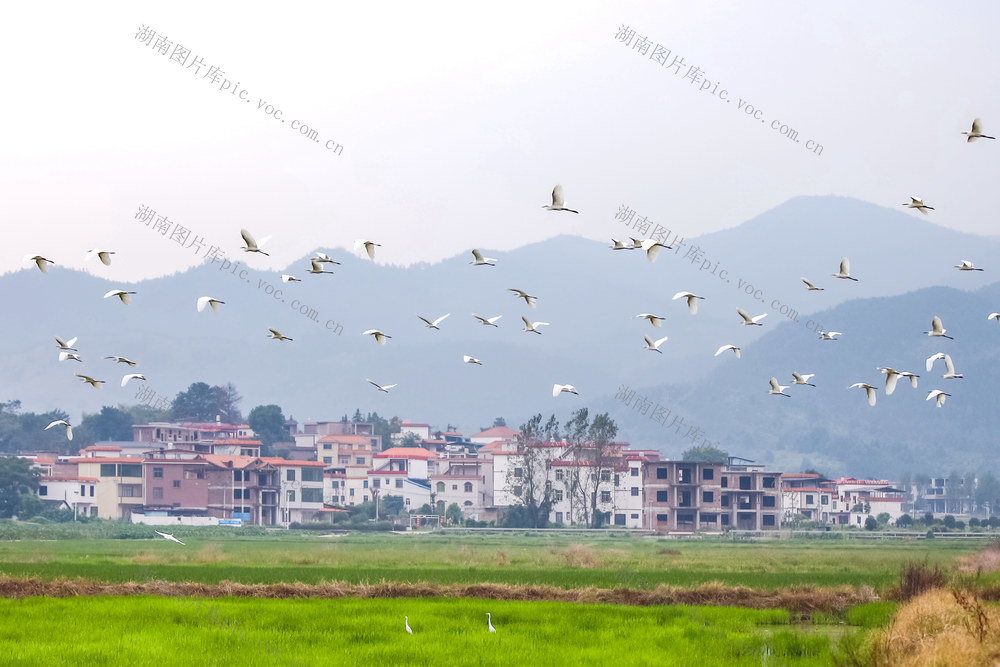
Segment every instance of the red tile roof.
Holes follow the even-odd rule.
[[[436,457],[433,453],[426,449],[417,447],[392,447],[380,453],[375,454],[373,458],[393,458],[414,459],[427,460]]]
[[[513,438],[520,432],[505,426],[496,426],[485,430],[475,435],[471,436],[473,438],[482,438],[489,437],[507,439]]]
[[[280,457],[257,457],[261,460],[275,466],[296,467],[326,467],[326,463],[315,461],[303,461],[287,460]]]

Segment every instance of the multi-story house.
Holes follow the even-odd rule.
[[[806,519],[823,523],[835,523],[843,504],[837,500],[835,492],[828,488],[821,488],[820,484],[829,481],[814,473],[781,473],[782,495],[782,523],[788,522],[800,516]]]
[[[79,475],[69,474],[65,475],[41,475],[37,495],[46,505],[73,510],[75,516],[98,516],[98,507],[96,503],[96,488],[100,481],[99,478],[84,477]]]
[[[461,508],[464,517],[480,520],[492,502],[492,483],[493,479],[491,458],[466,457],[446,457],[438,460],[438,471],[429,474],[430,485],[434,496],[436,508],[439,514],[444,514],[447,507],[454,503]]]
[[[213,455],[198,455],[209,463],[204,474],[208,485],[208,515],[228,519],[239,519],[246,523],[257,525],[277,525],[280,487],[279,468],[258,457]]]
[[[906,501],[905,494],[902,490],[895,488],[888,480],[861,480],[849,477],[835,479],[820,485],[827,488],[840,505],[840,511],[835,514],[835,523],[863,526],[868,516],[875,517],[885,512],[893,522],[904,514],[903,506]]]
[[[324,503],[328,505],[341,506],[347,505],[346,474],[344,470],[339,468],[327,468],[324,473]]]
[[[408,510],[415,510],[426,503],[430,503],[429,465],[435,460],[434,455],[426,449],[415,447],[394,447],[377,454],[373,458],[372,468],[368,472],[367,488],[369,496],[373,490],[382,498],[390,496],[400,496],[404,498],[404,507]]]
[[[315,521],[323,510],[324,496],[324,463],[314,461],[290,461],[280,458],[262,457],[260,460],[269,464],[278,470],[280,485],[277,519],[278,524],[286,527],[293,522],[306,522]]]
[[[196,454],[174,450],[160,450],[149,454],[142,461],[145,484],[143,513],[148,516],[204,516],[208,509],[208,481],[205,474],[210,464]]]
[[[68,462],[78,466],[78,476],[90,479],[98,479],[92,505],[96,505],[98,518],[130,520],[132,511],[140,511],[144,503],[143,492],[143,469],[142,460],[137,458],[104,456],[71,457]]]

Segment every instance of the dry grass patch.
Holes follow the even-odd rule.
[[[564,556],[566,564],[572,567],[594,568],[600,564],[593,550],[588,546],[581,544],[573,544],[565,549]]]
[[[961,557],[957,559],[959,572],[966,573],[985,573],[1000,570],[1000,540],[993,540],[985,550],[971,556]]]
[[[219,544],[211,543],[200,548],[193,558],[194,561],[200,563],[218,563],[228,560]]]

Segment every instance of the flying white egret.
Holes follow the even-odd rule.
[[[125,387],[128,382],[133,379],[140,379],[144,381],[147,379],[143,374],[136,373],[134,374],[127,374],[123,376],[121,384],[122,387]]]
[[[310,268],[305,271],[310,274],[329,274],[333,275],[335,273],[332,271],[325,271],[321,262],[313,258],[310,262]]]
[[[357,251],[363,247],[368,256],[371,260],[375,260],[375,247],[380,247],[382,245],[366,239],[356,239],[354,243],[354,250]]]
[[[741,348],[730,344],[721,346],[715,353],[714,356],[718,356],[727,350],[732,350],[737,358],[741,358]]]
[[[488,624],[489,632],[494,633],[496,633],[496,629],[494,627],[491,622],[491,615],[488,611],[487,613],[488,619]]]
[[[203,312],[206,306],[210,306],[213,312],[218,312],[218,305],[226,303],[222,301],[209,296],[203,296],[198,298],[197,303],[197,308],[198,312]]]
[[[429,319],[419,315],[416,316],[426,324],[427,328],[439,330],[439,324],[445,319],[451,315],[448,313],[431,322]]]
[[[909,379],[911,384],[913,388],[918,388],[918,380],[919,376],[911,372],[899,372],[900,377],[904,377]]]
[[[388,338],[392,337],[384,333],[379,330],[373,329],[362,332],[362,335],[372,335],[377,343],[380,345],[385,345]]]
[[[241,235],[246,246],[247,247],[240,248],[245,252],[259,253],[269,257],[269,254],[260,249],[272,238],[270,235],[257,241],[254,238],[247,229],[241,229]]]
[[[269,328],[269,333],[267,337],[281,341],[292,341],[293,339],[285,336],[275,329]]]
[[[647,319],[653,327],[660,327],[665,318],[648,313],[643,313],[635,316],[634,315],[634,319],[639,318]]]
[[[291,275],[287,274],[282,274],[281,278],[282,282],[288,283],[289,282],[301,282],[301,280]]]
[[[538,329],[538,327],[543,326],[548,326],[551,324],[547,322],[530,322],[526,317],[522,316],[522,320],[525,324],[524,332],[532,332],[540,335],[542,333]]]
[[[111,265],[111,255],[115,254],[115,252],[98,249],[88,250],[84,261],[88,261],[94,257],[98,257],[103,264],[107,266]]]
[[[659,251],[661,248],[672,249],[672,247],[658,242],[652,239],[641,240],[640,247],[646,251],[647,260],[651,263],[655,262],[658,256]]]
[[[875,369],[886,375],[885,395],[890,395],[894,392],[898,378],[901,373],[890,367],[878,367]]]
[[[404,616],[404,620],[405,628],[406,632],[412,636],[413,632],[408,623],[408,616]]]
[[[932,330],[923,332],[925,334],[932,337],[944,337],[953,340],[953,337],[946,335],[946,330],[943,326],[942,321],[939,316],[934,316],[932,320]]]
[[[632,245],[627,245],[621,241],[616,239],[612,237],[611,239],[612,243],[611,249],[616,250],[633,249]]]
[[[760,315],[756,316],[752,318],[744,311],[740,308],[737,308],[737,312],[743,320],[743,325],[752,326],[750,325],[762,326],[759,321],[767,316],[767,313]]]
[[[67,439],[71,441],[73,439],[73,435],[72,428],[68,421],[64,420],[54,420],[42,430],[47,430],[55,426],[59,425],[64,427]]]
[[[825,288],[818,287],[804,277],[800,280],[805,284],[808,291],[823,291]]]
[[[662,351],[658,348],[661,344],[668,340],[668,337],[666,336],[654,341],[647,335],[643,337],[646,344],[646,346],[644,349],[658,352],[662,354]]]
[[[988,320],[992,319],[996,319],[999,323],[1000,321],[1000,313],[996,312],[992,312],[994,313],[989,314],[987,318]]]
[[[68,351],[64,351],[59,353],[59,361],[74,360],[79,362],[83,361],[81,357],[77,354]]]
[[[934,362],[938,359],[943,359],[945,362],[946,372],[942,377],[945,379],[962,379],[964,376],[955,372],[955,368],[952,360],[949,354],[940,352],[928,358],[925,365],[927,371],[931,372]]]
[[[961,265],[956,265],[953,267],[963,271],[983,271],[984,269],[975,267],[973,262],[966,260],[961,260]]]
[[[516,297],[524,299],[525,301],[530,307],[534,308],[536,307],[537,297],[530,295],[526,292],[522,290],[513,288],[507,288],[507,292],[508,291],[515,293]]]
[[[633,237],[628,237],[633,244],[628,248],[633,250],[642,248],[642,241]]]
[[[835,336],[843,335],[842,332],[838,332],[834,331],[826,332],[820,331],[822,332],[818,332],[821,340],[838,340]]]
[[[850,263],[848,258],[844,257],[840,264],[840,269],[838,273],[830,274],[836,278],[857,281],[859,280],[850,275]]]
[[[960,133],[967,136],[967,142],[972,142],[978,138],[995,139],[995,137],[982,134],[981,119],[977,118],[973,122],[971,132],[964,132]]]
[[[792,372],[793,380],[793,384],[798,385],[804,385],[811,386],[815,387],[815,385],[807,381],[816,375],[814,374],[800,374],[796,372]]]
[[[60,350],[78,351],[76,348],[72,347],[76,342],[78,337],[74,337],[68,340],[69,341],[64,341],[56,335],[55,339]]]
[[[465,363],[473,364],[478,365],[482,365],[482,362],[476,358],[468,355],[463,355],[463,359]]]
[[[341,263],[332,259],[329,255],[325,254],[326,253],[317,252],[315,258],[311,258],[315,261],[323,263],[329,263],[337,265],[340,265]]]
[[[871,406],[875,406],[876,402],[876,389],[874,386],[861,382],[851,384],[848,388],[864,388],[867,394],[868,404]]]
[[[177,543],[182,545],[186,544],[176,538],[171,534],[169,534],[154,530],[156,534],[163,538]]]
[[[385,393],[389,393],[388,390],[398,385],[396,384],[392,384],[383,386],[367,378],[366,377],[366,381],[372,385],[377,388],[377,390]]]
[[[932,207],[928,206],[923,203],[921,198],[910,196],[910,202],[901,205],[918,210],[922,213],[926,215],[927,210],[936,210]]]
[[[693,315],[697,314],[697,300],[705,298],[689,292],[677,292],[672,298],[672,300],[676,300],[682,298],[686,299],[689,311]]]
[[[542,208],[549,210],[566,211],[574,213],[578,213],[578,211],[567,208],[565,202],[562,186],[557,184],[552,191],[552,201],[551,205],[543,205]]]
[[[930,400],[935,397],[936,401],[936,407],[941,408],[945,402],[946,398],[952,395],[948,394],[941,390],[931,390],[925,400]]]
[[[774,377],[772,377],[769,382],[770,387],[769,392],[768,390],[769,395],[779,395],[787,397],[791,397],[787,394],[783,391],[789,387],[787,386],[779,385],[777,379]]]
[[[87,375],[79,374],[74,374],[75,376],[80,378],[82,382],[88,383],[95,388],[100,388],[101,383],[102,384],[106,382],[102,380],[97,380]]]
[[[485,318],[477,315],[473,313],[472,316],[481,322],[484,326],[492,326],[497,327],[495,322],[502,318],[502,314],[491,318]]]
[[[484,257],[479,249],[472,249],[472,253],[475,260],[469,263],[475,266],[494,266],[497,259]]]
[[[567,385],[557,384],[553,384],[553,397],[557,397],[561,393],[571,393],[579,396],[577,389],[573,385],[565,384]]]
[[[132,361],[127,358],[120,356],[106,356],[102,358],[115,361],[117,363],[124,363],[131,367],[137,366],[137,362]]]
[[[47,259],[39,255],[25,255],[23,262],[34,262],[38,269],[43,273],[47,273],[48,268],[47,264],[56,264],[51,260]]]
[[[137,294],[133,291],[115,290],[109,290],[104,296],[105,299],[111,297],[116,296],[120,299],[122,303],[126,305],[130,304],[131,299],[130,295]]]

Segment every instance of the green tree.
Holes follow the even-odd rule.
[[[703,462],[712,463],[727,463],[729,455],[727,451],[721,449],[710,445],[694,446],[684,451],[681,457],[683,461]]]
[[[45,509],[44,503],[34,493],[22,493],[19,500],[19,505],[16,511],[18,518],[23,520],[41,515]]]
[[[118,408],[108,406],[104,406],[99,413],[85,414],[78,428],[74,430],[75,440],[79,440],[79,445],[84,446],[101,441],[131,441],[133,437],[132,420],[129,413]]]
[[[452,503],[447,507],[446,514],[446,519],[450,525],[460,525],[462,518],[462,514],[460,506],[456,503]]]
[[[946,515],[943,521],[945,528],[949,529],[954,529],[956,526],[956,518],[952,515]]]
[[[285,419],[279,406],[272,404],[257,406],[251,410],[248,416],[248,424],[263,445],[262,452],[265,456],[270,455],[273,444],[287,439],[288,435],[285,429]]]
[[[37,471],[32,469],[30,460],[14,457],[0,458],[0,518],[10,518],[15,514],[20,506],[21,495],[34,493],[37,489],[39,482],[39,475]]]
[[[170,413],[172,419],[180,421],[199,421],[203,422],[214,421],[217,414],[217,397],[211,386],[203,382],[195,382],[190,385],[186,391],[178,392],[172,404]]]
[[[584,523],[594,528],[599,528],[607,513],[598,509],[599,500],[603,491],[609,491],[614,499],[613,473],[620,456],[620,447],[613,442],[617,432],[617,426],[607,413],[599,414],[589,421],[587,408],[579,408],[565,425],[566,437],[573,460],[578,464],[571,478],[570,491],[572,505],[579,508]]]
[[[875,530],[878,526],[877,520],[873,517],[870,516],[865,519],[864,528],[869,531]]]
[[[896,519],[896,526],[901,528],[908,527],[913,525],[913,521],[912,517],[908,514],[904,514]]]
[[[400,447],[414,447],[418,446],[417,439],[416,435],[411,432],[407,432],[403,437],[400,443]]]
[[[361,413],[359,408],[356,408],[356,411],[351,421],[354,423],[359,423],[363,422],[363,418],[362,413]]]
[[[515,438],[517,443],[516,448],[518,455],[510,458],[505,481],[506,490],[513,498],[512,506],[505,511],[501,521],[501,526],[542,528],[547,526],[552,500],[551,485],[546,484],[547,478],[547,464],[544,451],[537,446],[543,441],[540,412],[521,425],[520,430]]]
[[[217,386],[212,386],[212,392],[215,403],[216,411],[222,422],[238,425],[242,423],[243,419],[239,406],[242,399],[234,384],[230,382],[225,385]]]
[[[891,518],[889,513],[884,512],[880,513],[876,516],[876,520],[880,526],[886,526]]]
[[[417,514],[424,515],[430,515],[435,513],[430,504],[425,503],[417,510]]]
[[[493,426],[494,427],[504,427],[508,426],[505,420],[502,416],[494,419]]]

